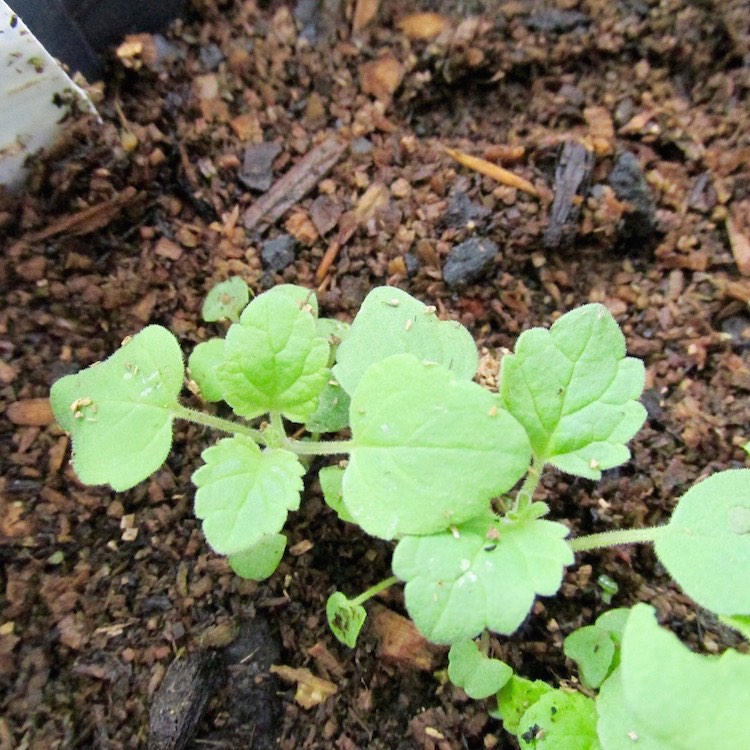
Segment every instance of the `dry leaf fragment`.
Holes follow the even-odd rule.
[[[385,661],[421,670],[429,671],[434,668],[437,660],[438,648],[429,643],[410,620],[381,605],[373,604],[371,608],[371,618],[373,630],[379,641],[378,656]]]
[[[480,158],[471,156],[460,151],[447,147],[443,147],[447,154],[464,166],[487,176],[507,186],[516,188],[533,196],[538,197],[538,193],[535,187],[527,180],[493,163]]]
[[[273,674],[278,674],[281,679],[289,683],[296,683],[297,687],[295,695],[295,701],[304,708],[308,709],[319,705],[337,692],[337,687],[334,683],[314,676],[307,668],[294,668],[287,666],[271,665],[270,670]]]
[[[404,18],[398,23],[398,27],[405,35],[411,39],[420,40],[426,40],[431,39],[439,35],[449,24],[448,19],[437,13],[425,12],[412,14]]]
[[[744,276],[750,276],[750,240],[747,235],[739,231],[731,217],[727,216],[725,223],[730,245],[735,262],[740,273]]]
[[[404,69],[402,65],[394,56],[384,56],[362,66],[360,70],[360,79],[363,92],[374,96],[379,100],[385,103],[389,103],[393,95],[400,85],[404,75]]]

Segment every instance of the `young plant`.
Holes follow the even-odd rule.
[[[488,662],[472,641],[486,631],[510,635],[524,622],[537,595],[555,595],[575,552],[631,542],[653,542],[658,557],[688,594],[738,627],[746,627],[750,613],[750,470],[723,471],[685,493],[668,525],[613,531],[570,539],[567,525],[546,518],[550,508],[533,497],[545,465],[591,480],[629,459],[627,444],[647,416],[638,400],[644,385],[644,364],[626,355],[624,336],[604,305],[588,304],[561,316],[551,327],[526,330],[502,363],[497,394],[476,383],[477,350],[468,331],[397,288],[378,287],[368,295],[351,326],[320,317],[313,292],[290,284],[276,287],[247,303],[240,283],[208,298],[220,301],[221,317],[234,321],[224,336],[198,345],[189,358],[190,389],[207,401],[225,401],[238,418],[230,420],[184,406],[178,399],[186,376],[177,339],[161,326],[147,326],[106,361],[55,382],[50,396],[57,420],[73,437],[73,466],[83,482],[127,490],[159,468],[170,450],[173,420],[186,419],[228,434],[202,453],[204,464],[194,472],[195,510],[208,541],[240,575],[262,580],[275,570],[286,546],[282,530],[289,512],[299,508],[306,456],[338,455],[338,463],[321,469],[319,477],[325,500],[340,518],[377,537],[397,541],[392,562],[393,575],[352,600],[335,591],[327,603],[328,622],[338,639],[353,647],[366,618],[365,601],[391,584],[404,581],[406,608],[420,631],[433,642],[451,645],[449,676],[476,698],[500,692],[500,711],[510,732],[516,726],[523,747],[598,748],[597,706],[584,694],[555,691],[513,676],[502,662]],[[617,669],[621,620],[614,615],[568,643],[571,657],[581,659],[583,683],[612,696],[606,685],[625,669]],[[291,438],[288,422],[303,425],[310,439]],[[347,429],[348,440],[320,440],[321,435]],[[559,737],[585,737],[577,746]],[[544,722],[554,715],[555,734]],[[558,744],[538,744],[551,735]],[[619,747],[607,739],[604,749]]]

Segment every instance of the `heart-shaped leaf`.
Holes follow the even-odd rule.
[[[491,658],[481,652],[473,641],[467,640],[453,645],[449,652],[449,661],[448,676],[452,683],[462,688],[471,699],[480,700],[496,693],[509,681],[513,674],[512,668],[500,660]]]
[[[353,447],[343,481],[344,502],[354,520],[368,533],[386,539],[402,534],[428,534],[447,528],[483,512],[491,498],[508,490],[522,477],[528,467],[530,452],[526,434],[514,418],[500,407],[496,396],[473,382],[460,378],[443,366],[423,363],[410,354],[399,354],[372,365],[361,379],[350,408]]]
[[[153,473],[165,460],[172,444],[172,424],[184,378],[184,369],[181,350],[174,336],[162,326],[148,326],[128,341],[109,358],[74,375],[66,376],[53,384],[50,395],[53,411],[60,426],[71,434],[73,443],[73,466],[80,480],[87,484],[109,484],[116,490],[121,491],[132,487]]]
[[[202,316],[205,321],[210,322],[225,320],[236,322],[239,318],[242,311],[248,303],[250,295],[248,285],[241,277],[234,276],[218,284],[211,289],[204,302],[202,309]]]
[[[243,551],[229,555],[228,560],[230,566],[235,573],[245,579],[260,581],[267,579],[275,572],[283,555],[287,540],[283,534],[269,534],[263,536],[255,545]]]
[[[476,346],[469,332],[456,321],[439,321],[435,311],[396,287],[383,286],[372,290],[365,299],[345,339],[339,346],[334,371],[337,380],[350,395],[354,393],[363,375],[371,365],[397,353],[411,353],[420,360],[442,364],[462,379],[471,380],[476,372],[478,361]]]
[[[191,379],[197,384],[202,398],[208,402],[217,402],[223,399],[222,387],[219,381],[216,368],[223,362],[224,340],[219,338],[213,338],[205,342],[200,343],[195,347],[188,360],[188,368]]]

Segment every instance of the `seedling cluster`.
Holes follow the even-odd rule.
[[[567,638],[564,652],[578,664],[582,691],[528,681],[486,653],[486,631],[510,636],[524,622],[537,595],[555,595],[576,552],[631,542],[652,543],[661,562],[687,594],[747,636],[750,610],[750,469],[721,471],[694,486],[679,501],[670,522],[660,527],[617,530],[570,539],[568,526],[548,518],[549,505],[533,498],[545,466],[591,480],[630,458],[627,443],[644,423],[642,361],[626,356],[624,335],[604,305],[588,304],[561,316],[550,329],[534,328],[520,335],[513,353],[503,356],[497,393],[475,383],[478,353],[469,332],[456,322],[438,320],[435,311],[396,287],[374,288],[350,326],[319,316],[315,294],[298,286],[280,285],[249,301],[247,285],[236,277],[212,290],[203,309],[206,320],[231,320],[226,336],[197,345],[188,359],[189,387],[207,402],[226,401],[239,419],[230,420],[185,407],[178,399],[187,375],[177,339],[162,326],[147,326],[105,361],[54,383],[51,398],[56,419],[73,438],[73,465],[82,482],[127,490],[160,468],[170,451],[173,420],[182,418],[226,434],[202,453],[203,465],[194,472],[195,510],[209,543],[240,576],[261,580],[274,572],[287,544],[282,531],[289,512],[300,506],[307,455],[338,457],[318,473],[325,500],[340,518],[381,539],[396,540],[391,577],[352,600],[336,591],[326,605],[329,622],[336,638],[353,647],[366,617],[365,601],[389,585],[403,581],[406,607],[418,629],[432,642],[450,645],[448,677],[475,699],[497,695],[497,714],[523,747],[544,750],[703,750],[708,747],[750,748],[750,656],[730,650],[717,659],[691,653],[657,623],[647,605],[609,612]],[[321,441],[321,435],[349,430],[350,438]]]

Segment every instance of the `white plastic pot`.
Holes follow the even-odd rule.
[[[24,163],[27,157],[52,144],[59,135],[61,124],[74,106],[95,111],[93,104],[82,89],[74,83],[4,0],[0,0],[0,183],[16,190],[23,184],[25,174]]]

